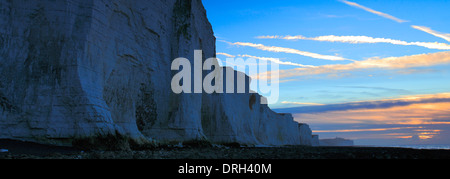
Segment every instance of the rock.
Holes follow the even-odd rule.
[[[312,139],[311,144],[313,146],[320,146],[320,142],[319,137],[318,135],[312,135]]]
[[[303,145],[311,146],[312,144],[312,131],[309,126],[309,125],[301,123],[302,124],[298,124],[299,132],[300,130],[300,144]]]
[[[215,143],[226,144],[235,142],[248,145],[298,145],[302,144],[300,140],[301,133],[297,127],[298,123],[294,121],[291,114],[278,114],[274,112],[266,105],[261,103],[261,100],[265,100],[261,95],[249,90],[249,86],[251,79],[246,75],[246,89],[247,93],[241,94],[236,93],[228,94],[230,93],[207,95],[203,94],[202,122],[203,130],[208,139]],[[241,72],[234,71],[236,78]],[[306,134],[310,137],[312,134]]]
[[[215,56],[215,38],[204,8],[200,0],[130,1],[119,0],[103,1],[81,0],[14,0],[0,0],[0,74],[0,121],[0,138],[15,139],[57,145],[71,145],[79,143],[90,145],[116,139],[134,144],[163,143],[177,144],[181,142],[206,140],[215,143],[239,143],[249,145],[295,145],[308,143],[307,138],[311,137],[305,125],[300,130],[290,114],[277,114],[264,105],[260,104],[261,96],[255,93],[235,94],[175,94],[170,89],[171,79],[174,74],[170,67],[173,58],[184,57],[193,61],[194,50],[203,49],[203,59]]]

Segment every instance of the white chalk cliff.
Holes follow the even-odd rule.
[[[176,73],[170,69],[172,60],[178,57],[184,57],[193,61],[194,50],[203,49],[203,58],[215,57],[215,38],[201,0],[15,0],[0,0],[0,84],[0,138],[14,139],[61,145],[73,145],[74,141],[102,136],[125,136],[137,143],[157,142],[164,143],[204,140],[214,143],[237,143],[249,145],[311,145],[311,131],[307,125],[299,125],[290,114],[276,114],[266,105],[260,105],[261,96],[253,93],[239,94],[174,94],[170,87],[172,76]]]

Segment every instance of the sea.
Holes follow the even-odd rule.
[[[382,146],[379,147],[391,147],[404,148],[421,149],[433,149],[446,150],[450,150],[450,145],[427,145],[423,144],[425,145],[398,145]]]

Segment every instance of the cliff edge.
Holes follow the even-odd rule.
[[[260,105],[261,96],[253,93],[237,94],[175,94],[170,90],[171,80],[174,73],[171,69],[172,60],[179,57],[194,59],[194,50],[203,49],[203,57],[215,57],[215,38],[201,0],[137,0],[133,1],[117,0],[13,0],[0,0],[0,104],[0,138],[13,139],[68,146],[100,143],[105,140],[109,142],[124,138],[136,144],[157,143],[171,143],[191,141],[207,141],[220,144],[237,143],[248,145],[311,145],[311,131],[307,125],[299,125],[290,114],[278,114],[269,109],[268,105]]]

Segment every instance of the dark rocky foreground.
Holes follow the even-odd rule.
[[[318,147],[296,146],[256,148],[246,147],[245,148],[237,147],[218,146],[212,147],[161,147],[139,151],[84,151],[68,147],[57,147],[26,142],[22,142],[7,140],[0,140],[0,149],[8,149],[8,152],[0,153],[0,159],[450,159],[450,150],[421,150],[398,148],[359,147]]]

